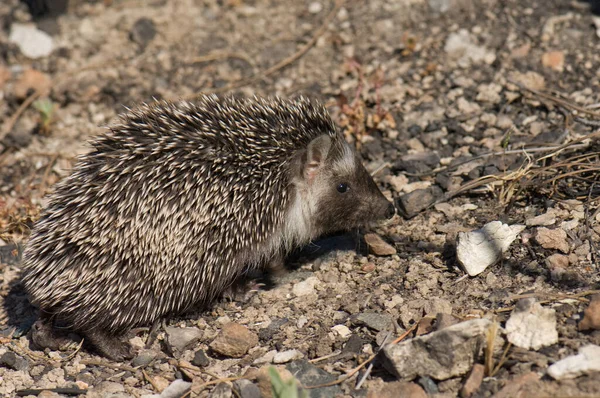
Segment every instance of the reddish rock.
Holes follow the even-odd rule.
[[[561,72],[564,68],[564,61],[565,59],[564,52],[560,51],[550,51],[552,52],[547,52],[542,55],[542,62],[543,66]]]
[[[479,388],[483,380],[485,368],[484,365],[479,364],[475,364],[472,369],[471,372],[460,391],[460,396],[463,398],[468,398],[472,396]]]
[[[34,69],[26,69],[21,75],[15,83],[13,89],[13,93],[17,99],[23,100],[36,90],[40,92],[43,96],[49,93],[51,86],[51,81],[48,75]]]
[[[396,254],[396,249],[391,245],[384,241],[379,235],[373,233],[369,233],[364,236],[364,238],[369,248],[369,249],[373,254],[381,256],[387,256],[391,255]]]
[[[556,249],[561,251],[564,253],[569,253],[569,245],[567,241],[567,235],[565,231],[561,228],[551,229],[542,227],[537,229],[535,240],[544,248],[549,249]]]
[[[591,329],[600,330],[600,294],[595,294],[592,298],[588,306],[584,311],[584,316],[579,325],[579,330],[589,330]]]
[[[525,385],[539,380],[539,375],[534,372],[531,372],[517,377],[510,381],[497,393],[492,398],[526,398],[527,394],[525,391],[521,391]]]
[[[427,398],[427,395],[423,389],[417,384],[410,382],[402,382],[401,381],[386,383],[383,388],[373,391],[368,391],[367,398]]]
[[[247,353],[249,349],[257,345],[258,343],[258,336],[248,330],[245,326],[234,323],[229,323],[223,327],[220,333],[210,345],[211,349],[220,354],[225,356],[237,358],[241,357]]]

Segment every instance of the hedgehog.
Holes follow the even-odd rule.
[[[337,130],[326,109],[318,103],[307,99],[255,98],[245,99],[207,95],[194,102],[159,101],[125,112],[117,122],[91,140],[89,153],[79,157],[71,173],[57,184],[33,230],[24,254],[22,282],[31,302],[39,308],[39,318],[32,327],[37,345],[52,347],[60,340],[59,332],[65,330],[77,333],[99,354],[114,360],[130,359],[135,353],[124,337],[133,328],[152,325],[161,320],[211,303],[248,271],[278,269],[289,253],[323,235],[350,230],[393,217],[396,208],[382,193],[361,162],[357,153]]]

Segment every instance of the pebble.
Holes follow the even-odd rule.
[[[319,278],[313,276],[306,279],[306,280],[296,283],[292,288],[292,292],[295,296],[299,297],[308,295],[316,293],[315,286],[320,284]]]
[[[224,326],[219,334],[210,345],[211,349],[220,354],[225,356],[237,358],[241,357],[247,353],[249,349],[257,345],[258,343],[258,336],[250,331],[245,326],[235,323],[231,323]]]
[[[133,359],[132,364],[134,367],[141,366],[146,366],[152,362],[157,356],[157,352],[154,351],[149,349],[144,349],[140,351],[139,351],[136,357]]]
[[[307,386],[318,385],[332,382],[336,380],[335,376],[311,364],[305,360],[300,360],[289,363],[286,367],[287,370],[298,379],[303,386]],[[339,385],[332,386],[318,389],[310,389],[310,397],[319,398],[336,397],[341,396],[341,390]]]
[[[180,353],[184,351],[188,347],[196,342],[202,338],[203,332],[196,328],[188,327],[184,328],[174,327],[166,327],[165,330],[167,334],[168,338],[168,342],[170,346],[176,349]]]
[[[384,366],[398,378],[406,381],[411,380],[418,376],[426,376],[438,380],[444,380],[465,374],[472,369],[478,347],[488,328],[492,323],[487,319],[476,319],[457,324],[424,336],[417,337],[394,345],[385,345],[382,351],[385,357]]]
[[[552,229],[541,227],[537,229],[535,239],[540,246],[547,249],[555,249],[559,250],[564,253],[569,253],[569,245],[567,241],[567,234],[563,229],[559,228]]]
[[[210,362],[209,359],[204,350],[200,349],[201,350],[197,350],[194,354],[194,357],[191,362],[194,366],[200,367],[204,367],[208,366]]]
[[[36,90],[40,92],[44,96],[49,93],[51,86],[51,81],[49,75],[34,69],[25,69],[13,86],[13,93],[16,98],[20,100],[24,100]]]
[[[12,75],[11,70],[1,65],[0,66],[0,90],[2,90],[6,82],[9,81]]]
[[[109,381],[102,381],[94,387],[87,391],[86,398],[103,398],[111,395],[112,394],[116,394],[125,392],[125,388],[121,383]]]
[[[479,388],[483,380],[485,373],[485,369],[484,365],[480,364],[475,364],[472,369],[463,386],[460,391],[460,396],[463,398],[468,398],[472,396]]]
[[[486,49],[485,47],[474,44],[477,39],[472,37],[468,30],[464,29],[460,29],[458,32],[450,34],[447,39],[443,50],[453,59],[456,59],[461,67],[467,67],[472,64],[476,64],[484,62],[490,64],[494,62],[496,57],[494,53]]]
[[[351,336],[352,334],[351,330],[347,327],[344,325],[336,325],[332,327],[332,330],[336,333],[341,337],[343,338],[347,338]]]
[[[353,324],[358,325],[364,325],[374,330],[379,331],[385,331],[390,330],[393,325],[393,322],[390,316],[382,314],[376,313],[361,313],[359,314],[353,315],[350,319]]]
[[[557,380],[567,379],[571,379],[594,372],[600,372],[600,346],[594,345],[587,345],[580,348],[578,354],[570,356],[552,364],[547,370],[548,375]]]
[[[588,306],[584,311],[584,315],[582,319],[579,324],[579,330],[589,330],[591,329],[600,330],[600,294],[596,294],[591,297],[591,300]]]
[[[29,364],[27,360],[17,355],[11,351],[6,351],[0,358],[0,367],[5,367],[13,370],[20,371],[25,371],[29,369]]]
[[[556,320],[556,313],[554,309],[543,307],[533,298],[519,300],[505,325],[508,341],[520,348],[537,350],[543,347],[552,345],[558,343],[558,334]]]
[[[422,387],[415,383],[409,382],[396,381],[394,382],[385,383],[382,388],[367,391],[367,398],[427,398],[427,394]]]
[[[459,232],[458,236],[456,252],[458,261],[470,276],[475,276],[479,274],[502,258],[503,253],[507,250],[510,245],[525,228],[523,225],[514,225],[510,226],[499,221],[494,221],[484,225],[481,229],[469,232]]]
[[[530,218],[526,220],[526,226],[545,226],[554,225],[556,222],[556,213],[553,209],[546,211],[546,213]]]
[[[509,382],[499,391],[494,395],[494,398],[503,398],[526,397],[518,392],[527,384],[538,381],[540,377],[536,372],[530,372],[523,375],[515,377]]]
[[[299,351],[294,349],[290,350],[289,350],[281,352],[277,352],[274,357],[273,359],[273,363],[278,364],[282,364],[287,363],[293,360],[297,360],[303,358],[304,355]]]
[[[569,257],[565,255],[556,253],[551,255],[545,259],[546,266],[549,270],[551,275],[551,279],[555,281],[560,281],[566,272],[569,265]]]
[[[225,382],[221,382],[214,388],[208,396],[210,398],[234,398],[232,387],[227,383]]]
[[[156,30],[154,22],[148,18],[142,17],[135,22],[130,32],[130,39],[134,42],[140,45],[140,47],[144,48],[153,40],[156,35]]]
[[[176,398],[183,397],[191,389],[192,383],[184,381],[180,379],[176,379],[169,385],[159,394],[142,395],[141,398]]]
[[[395,205],[398,210],[398,212],[406,218],[411,218],[417,215],[421,211],[427,208],[444,195],[442,191],[438,186],[434,185],[425,189],[418,189],[407,194],[403,195],[396,199]]]
[[[382,239],[378,234],[372,233],[367,233],[364,237],[365,241],[367,244],[371,253],[380,256],[388,256],[396,254],[396,249],[391,245]]]
[[[552,52],[547,52],[542,55],[542,66],[555,70],[553,71],[561,72],[564,70],[564,66],[565,56],[563,51],[550,51]]]
[[[9,41],[17,45],[23,55],[29,58],[34,59],[48,56],[53,51],[54,45],[52,37],[40,30],[33,24],[24,24],[14,23],[11,27]]]
[[[244,379],[240,379],[233,382],[234,390],[241,398],[261,398],[261,394],[260,390],[257,385],[253,384],[250,380]]]
[[[321,12],[323,8],[323,5],[319,2],[315,2],[317,1],[313,2],[312,2],[309,4],[308,11],[313,14],[317,14]]]

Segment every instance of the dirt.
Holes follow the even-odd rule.
[[[539,161],[542,151],[584,138],[598,129],[600,94],[600,24],[585,1],[463,0],[345,1],[321,30],[335,4],[323,1],[203,0],[149,1],[70,1],[67,11],[35,18],[36,25],[51,35],[55,47],[49,56],[29,60],[9,38],[11,25],[32,20],[26,5],[10,0],[0,4],[0,303],[0,329],[5,350],[28,360],[23,370],[0,364],[4,395],[26,388],[76,387],[133,396],[151,393],[178,378],[193,380],[194,388],[213,377],[242,376],[270,351],[297,350],[305,360],[333,356],[313,364],[338,377],[377,351],[387,330],[355,319],[362,314],[382,314],[397,336],[438,313],[450,313],[459,320],[486,316],[503,326],[517,300],[528,294],[556,311],[559,342],[537,351],[511,347],[502,361],[502,349],[492,360],[501,366],[493,376],[484,378],[473,397],[491,396],[517,380],[525,380],[519,396],[600,396],[600,376],[591,372],[574,380],[555,381],[544,372],[548,366],[588,344],[600,345],[600,331],[577,328],[594,289],[600,289],[598,191],[596,172],[549,180],[575,169],[551,161],[588,154],[592,167],[599,148],[595,135],[583,145]],[[99,131],[127,107],[157,99],[174,100],[211,92],[240,95],[308,96],[324,102],[349,141],[355,144],[386,195],[396,200],[414,190],[438,186],[445,196],[410,219],[397,215],[391,222],[371,228],[397,251],[397,255],[368,255],[364,244],[353,240],[356,234],[325,240],[290,262],[292,270],[274,283],[216,303],[212,309],[168,322],[173,326],[199,327],[204,337],[181,353],[162,354],[139,370],[128,363],[88,362],[100,359],[84,349],[70,354],[35,350],[25,334],[36,316],[19,284],[19,254],[53,184],[66,175],[76,156],[86,151],[86,140]],[[494,220],[527,226],[500,261],[475,277],[467,277],[456,260],[455,245],[459,232],[474,230]],[[227,322],[242,324],[259,337],[259,343],[245,356],[236,360],[211,353],[209,344]],[[377,361],[359,390],[353,377],[325,396],[364,396],[395,380]],[[414,379],[431,396],[457,396],[468,375],[443,380]],[[551,211],[554,217],[544,228],[565,230],[567,236],[555,244],[541,244],[540,225],[526,221]],[[46,115],[37,104],[18,110],[28,97],[48,83],[51,89],[41,94],[54,106]],[[209,363],[202,371],[180,366],[207,352]],[[455,189],[489,175],[503,175],[459,192]],[[19,78],[30,68],[45,74],[25,83]],[[154,350],[160,353],[165,332],[160,330]],[[209,384],[195,391],[206,397],[215,386]],[[136,338],[143,343],[149,334],[142,330]],[[544,175],[532,173],[551,166]],[[540,377],[521,378],[533,371]],[[509,173],[523,171],[524,179]]]

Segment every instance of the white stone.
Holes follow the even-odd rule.
[[[301,359],[303,356],[303,354],[297,350],[293,349],[281,352],[276,353],[273,359],[273,363],[276,364],[281,364],[289,362],[297,359]]]
[[[340,336],[340,337],[345,338],[349,337],[352,333],[350,329],[344,325],[337,325],[332,327],[332,330]]]
[[[294,285],[292,289],[293,294],[297,296],[303,296],[315,293],[315,286],[320,283],[319,279],[316,277],[310,277],[305,280]]]
[[[9,41],[17,44],[21,51],[26,57],[34,59],[48,56],[52,51],[54,47],[53,40],[48,34],[36,28],[36,26],[32,24],[22,24],[14,23],[11,28],[9,39]]]
[[[579,354],[567,357],[553,364],[547,369],[547,373],[553,378],[557,380],[566,379],[571,379],[593,372],[600,372],[600,346],[594,345],[587,345],[579,348]]]
[[[458,236],[457,251],[457,258],[459,262],[470,276],[475,276],[482,272],[489,266],[497,262],[515,239],[525,228],[523,225],[514,225],[510,226],[499,221],[494,221],[487,224],[481,229],[469,232],[460,232]]]
[[[543,307],[533,299],[522,299],[517,304],[505,326],[507,334],[508,341],[520,348],[537,350],[543,347],[558,343],[558,332],[556,328],[556,314],[554,309],[546,308]]]
[[[313,14],[317,14],[321,12],[323,8],[323,5],[319,2],[314,1],[316,2],[311,2],[308,8],[309,12]]]

